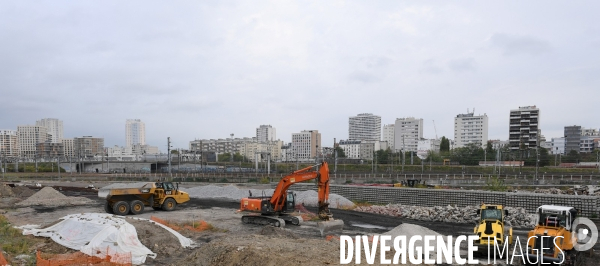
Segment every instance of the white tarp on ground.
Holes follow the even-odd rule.
[[[148,256],[152,258],[156,258],[156,254],[146,247],[139,241],[135,227],[127,222],[122,218],[110,214],[90,213],[68,215],[61,218],[62,221],[50,227],[42,229],[25,229],[22,234],[48,237],[62,245],[72,249],[78,250],[87,255],[96,255],[96,252],[109,250],[118,253],[126,253],[131,252],[132,260],[132,264],[143,264]]]

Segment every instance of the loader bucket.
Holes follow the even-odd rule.
[[[344,223],[342,220],[332,220],[328,221],[321,221],[317,223],[317,226],[321,234],[321,236],[324,236],[331,232],[335,232],[336,231],[340,233],[341,233],[342,229],[343,229]]]

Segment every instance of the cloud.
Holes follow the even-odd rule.
[[[492,46],[501,49],[503,53],[503,55],[510,56],[522,54],[527,54],[536,56],[547,52],[551,50],[551,46],[547,41],[536,38],[532,36],[514,35],[505,34],[501,33],[497,33],[492,35],[489,40]]]
[[[363,71],[357,71],[353,72],[348,76],[351,81],[356,81],[364,83],[371,83],[378,82],[379,80],[379,78],[371,73]]]
[[[444,71],[441,67],[437,66],[434,59],[428,59],[423,62],[423,66],[420,71],[421,73],[432,74],[436,74],[434,75],[440,74]]]
[[[465,58],[461,59],[456,59],[452,60],[448,63],[448,67],[452,70],[456,72],[474,71],[476,70],[474,58]]]

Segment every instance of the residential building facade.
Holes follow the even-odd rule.
[[[51,140],[52,143],[61,143],[61,139],[63,139],[64,138],[63,121],[53,118],[46,118],[36,121],[36,126],[46,127],[48,134],[52,135]]]
[[[362,140],[381,141],[381,117],[370,113],[363,113],[356,116],[349,117],[349,136],[348,140]]]
[[[423,138],[423,119],[417,119],[413,117],[408,117],[404,118],[397,118],[395,122],[394,136],[394,145],[396,151],[400,150],[417,152],[418,148],[418,141]]]
[[[573,126],[565,126],[564,128],[565,146],[565,154],[567,154],[571,151],[574,150],[578,152],[580,152],[581,133],[581,126],[577,126],[575,125]]]
[[[50,160],[58,159],[58,157],[64,157],[64,151],[63,144],[61,143],[55,143],[48,141],[46,142],[41,142],[36,144],[36,154],[37,158],[42,158]]]
[[[305,130],[298,133],[292,133],[292,149],[294,154],[298,159],[300,161],[308,161],[315,160],[319,154],[321,147],[321,134],[316,130]]]
[[[141,145],[145,145],[146,144],[145,133],[145,123],[143,122],[139,119],[127,119],[126,122],[126,146],[128,147],[132,147],[132,146],[137,144]]]
[[[240,154],[242,155],[250,161],[254,162],[258,159],[258,162],[264,162],[268,160],[270,155],[270,161],[280,161],[282,157],[282,151],[283,141],[268,141],[266,142],[247,142],[243,143],[240,147]]]
[[[0,157],[18,157],[20,153],[18,139],[18,135],[16,130],[0,130]]]
[[[62,139],[61,142],[63,146],[63,152],[64,156],[69,157],[75,157],[74,148],[74,140],[73,138],[69,138],[67,139]]]
[[[251,142],[257,142],[257,138],[249,138],[237,138],[215,139],[205,139],[190,141],[189,149],[192,151],[203,152],[213,152],[217,154],[231,153],[234,154],[240,152],[241,147],[244,143]]]
[[[472,111],[471,113],[461,114],[457,115],[454,119],[454,134],[455,148],[459,148],[464,147],[471,143],[474,143],[482,147],[486,146],[488,139],[488,118],[486,114],[477,116],[476,117]]]
[[[360,153],[360,149],[361,141],[359,140],[340,140],[339,145],[339,147],[343,150],[346,157],[346,158],[355,159],[359,159],[361,154]]]
[[[552,138],[552,145],[551,154],[555,154],[553,155],[560,154],[565,154],[565,138],[563,137],[559,138]]]
[[[101,157],[105,155],[104,146],[104,139],[96,137],[88,136],[84,136],[82,137],[78,137],[74,138],[74,143],[73,141],[74,149],[74,153],[75,157],[82,158],[89,158],[87,159]]]
[[[424,159],[428,157],[429,152],[438,152],[439,154],[440,149],[441,139],[422,139],[418,141],[418,146],[417,155],[420,159]]]
[[[265,142],[276,141],[276,129],[274,128],[270,125],[260,125],[256,130],[256,137],[259,143],[260,142]]]
[[[531,149],[535,149],[538,145],[539,124],[540,118],[540,110],[535,106],[527,106],[516,109],[510,110],[509,135],[510,150],[514,151]]]
[[[20,156],[24,157],[33,158],[36,156],[36,148],[37,144],[42,142],[51,141],[51,135],[49,135],[46,127],[40,126],[25,125],[17,127],[17,132],[19,148]]]
[[[394,134],[395,124],[389,124],[383,126],[383,133],[382,140],[387,142],[388,143],[388,147],[393,151],[395,151],[396,150],[394,142],[395,137]]]

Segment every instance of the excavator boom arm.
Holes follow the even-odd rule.
[[[281,179],[276,188],[270,200],[273,207],[274,211],[281,211],[283,208],[289,187],[296,183],[318,178],[318,196],[319,208],[323,202],[323,204],[327,202],[329,194],[329,171],[327,163],[323,162],[317,172],[312,169],[318,165],[308,167],[295,171]]]

